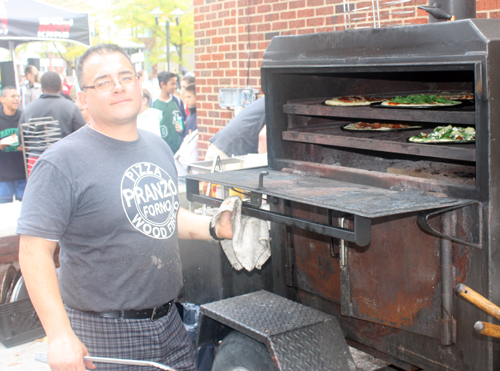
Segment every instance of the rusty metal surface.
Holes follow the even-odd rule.
[[[351,286],[351,296],[354,317],[410,331],[431,337],[440,338],[440,293],[438,289],[440,282],[439,239],[427,235],[418,228],[415,217],[408,217],[396,220],[385,220],[372,226],[373,238],[369,248],[357,249],[353,247],[349,250]]]
[[[295,254],[295,258],[296,284],[298,288],[330,300],[340,303],[341,297],[339,257],[332,257],[331,252],[338,253],[338,240],[304,231],[294,230],[292,235]],[[293,203],[292,208],[292,215],[298,217],[308,219],[327,224],[329,221],[327,210],[307,205]]]
[[[306,177],[300,174],[292,174],[266,169],[269,173],[264,182],[264,188],[259,189],[258,184],[259,175],[263,168],[219,173],[194,175],[187,175],[187,179],[199,180],[253,191],[271,196],[331,209],[368,218],[372,218],[450,206],[465,204],[467,200],[439,197],[416,191],[407,191],[403,192],[338,181],[329,179]]]

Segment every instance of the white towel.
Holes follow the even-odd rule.
[[[239,271],[244,267],[248,272],[255,268],[261,269],[262,265],[266,262],[271,255],[269,231],[268,223],[266,221],[241,215],[242,200],[236,196],[232,196],[224,200],[217,212],[213,217],[211,222],[214,227],[223,212],[228,211],[232,212],[231,222],[233,229],[233,239],[221,241],[222,248],[233,268]]]

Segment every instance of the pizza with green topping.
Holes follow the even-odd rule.
[[[439,126],[434,129],[432,133],[422,133],[419,135],[413,136],[408,139],[410,142],[421,143],[445,143],[449,142],[462,143],[471,143],[475,141],[476,132],[474,127],[466,127],[466,128],[447,125],[449,126]]]
[[[382,106],[395,107],[433,107],[454,106],[462,103],[458,101],[454,101],[435,95],[419,94],[414,95],[402,96],[397,96],[393,98],[387,100],[381,103]]]

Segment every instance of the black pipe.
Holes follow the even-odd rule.
[[[445,12],[451,15],[455,16],[455,20],[465,19],[472,18],[476,18],[476,0],[429,0],[429,6],[433,6],[441,9]],[[437,19],[431,15],[429,15],[429,23],[442,22],[447,21],[442,19]]]

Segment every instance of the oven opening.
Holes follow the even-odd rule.
[[[366,72],[310,74],[296,78],[302,84],[315,83],[322,96],[317,98],[290,100],[284,105],[284,111],[287,115],[287,128],[282,134],[283,141],[294,142],[292,146],[286,146],[283,159],[371,171],[476,187],[476,141],[464,141],[433,143],[413,143],[410,138],[430,133],[437,127],[455,127],[460,129],[475,128],[478,111],[474,98],[475,65],[462,65],[457,66],[433,66],[433,70],[425,71],[420,67],[418,71],[400,70],[394,66],[395,72]],[[450,107],[389,107],[376,103],[366,106],[327,106],[324,101],[333,97],[345,97],[354,96],[383,98],[418,94],[439,95],[447,92],[470,94],[468,99],[459,100],[460,104]]]

